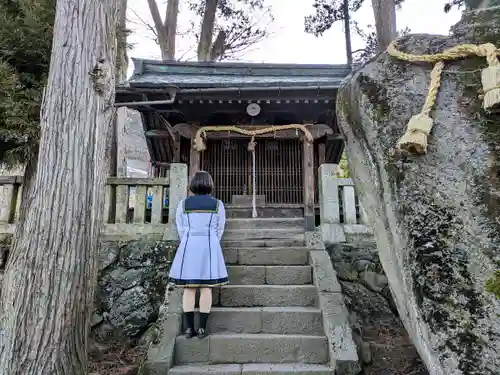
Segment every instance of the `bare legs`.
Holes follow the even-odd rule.
[[[196,288],[184,288],[183,297],[183,310],[185,313],[190,312],[194,312],[195,308],[195,304]]]
[[[194,314],[195,306],[196,288],[184,288],[183,297],[183,308],[185,320],[185,337],[190,338],[197,334],[200,339],[206,337],[206,327],[208,318],[212,305],[212,292],[210,288],[200,288],[200,326],[196,333],[194,326]]]
[[[199,301],[200,309],[200,313],[210,313],[212,305],[212,293],[210,288],[201,288],[200,291],[200,303]]]

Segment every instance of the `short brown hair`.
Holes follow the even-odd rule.
[[[200,194],[204,195],[212,193],[214,186],[213,180],[211,176],[208,172],[204,171],[197,171],[191,180],[189,188],[192,193],[197,195]]]

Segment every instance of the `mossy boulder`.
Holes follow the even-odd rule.
[[[382,53],[347,78],[339,91],[337,99],[337,118],[346,139],[349,164],[362,205],[373,220],[381,258],[399,314],[430,373],[434,375],[499,375],[500,371],[500,302],[498,290],[500,261],[500,116],[486,113],[481,108],[481,69],[486,66],[485,58],[471,58],[446,63],[435,108],[431,114],[434,124],[426,155],[414,156],[398,153],[395,146],[411,116],[420,112],[428,89],[432,64],[403,62]],[[452,36],[410,35],[400,39],[399,48],[411,54],[432,54],[463,43],[479,44],[489,42],[500,45],[500,8],[465,13],[463,20],[453,27]]]

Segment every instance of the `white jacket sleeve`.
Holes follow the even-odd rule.
[[[185,231],[184,224],[183,216],[184,212],[184,199],[180,201],[177,207],[176,214],[176,224],[177,232],[179,236],[179,240],[182,240]]]
[[[219,241],[221,240],[224,232],[226,221],[226,217],[225,208],[222,202],[222,201],[219,200],[218,205],[218,229],[217,227]]]

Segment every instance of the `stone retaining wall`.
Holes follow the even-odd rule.
[[[175,252],[176,243],[171,241],[136,240],[138,241],[121,242],[111,241],[102,243],[100,250],[98,285],[95,297],[95,309],[92,320],[92,329],[95,334],[104,339],[108,337],[119,338],[136,338],[142,335],[157,318],[160,306],[163,302],[167,283],[168,271]]]
[[[356,240],[350,239],[350,243],[345,243],[330,245],[327,249],[341,285],[345,303],[349,311],[349,318],[353,333],[353,337],[358,347],[358,351],[363,364],[365,375],[383,375],[387,374],[410,375],[429,375],[399,318],[388,284],[388,280],[382,268],[375,243],[357,238]]]

